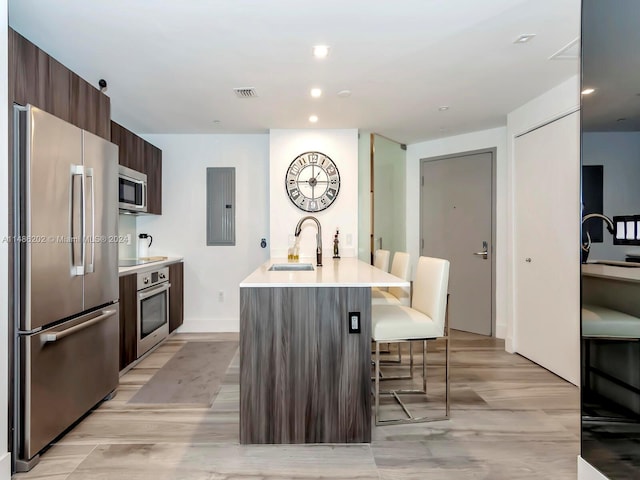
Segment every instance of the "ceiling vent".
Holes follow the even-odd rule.
[[[251,87],[247,87],[245,88],[235,88],[233,89],[235,93],[238,98],[251,98],[256,97],[258,96],[256,91],[255,88]]]
[[[580,37],[577,37],[558,51],[549,57],[549,60],[580,60]]]

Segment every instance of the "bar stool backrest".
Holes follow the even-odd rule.
[[[390,251],[386,250],[379,249],[374,252],[374,266],[388,273],[389,269]]]
[[[410,254],[403,252],[396,252],[394,255],[391,267],[391,274],[408,281],[410,277]],[[409,287],[389,287],[388,291],[402,302],[405,300],[408,306],[410,302],[410,298]]]
[[[419,257],[414,283],[414,287],[412,299],[412,308],[430,317],[440,328],[441,332],[440,336],[444,335],[450,263],[448,260],[429,257]]]

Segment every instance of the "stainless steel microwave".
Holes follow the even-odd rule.
[[[119,166],[119,210],[134,213],[147,213],[147,175],[132,169],[123,166]]]

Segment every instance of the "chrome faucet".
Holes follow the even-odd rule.
[[[317,229],[317,236],[316,234],[317,246],[316,252],[317,260],[317,266],[322,266],[322,235],[320,222],[315,217],[311,216],[306,216],[301,218],[296,226],[294,234],[298,238],[301,232],[301,227],[303,223],[307,220],[312,220],[316,223]]]
[[[582,219],[581,224],[584,224],[584,222],[592,218],[599,218],[603,220],[607,226],[607,230],[613,235],[615,234],[615,228],[613,223],[611,219],[603,214],[595,213],[591,213],[586,215]],[[587,242],[581,245],[582,254],[582,258],[583,264],[587,260],[591,245],[591,238],[589,233],[587,230],[586,234]]]

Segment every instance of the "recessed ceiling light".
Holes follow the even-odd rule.
[[[317,123],[318,121],[318,117],[316,115],[312,115],[309,117],[309,121],[312,123]]]
[[[310,91],[310,93],[313,98],[319,98],[322,94],[322,90],[319,88],[312,88]]]
[[[351,96],[351,91],[349,90],[340,90],[337,95],[340,97],[345,98]]]
[[[219,124],[220,122],[220,120],[216,120],[218,119],[211,121],[215,124]]]
[[[595,92],[595,89],[593,88],[586,88],[580,93],[583,95],[587,95],[591,94]]]
[[[329,50],[329,46],[323,45],[318,45],[313,47],[313,53],[314,57],[319,58],[325,58],[328,56]]]
[[[536,34],[522,34],[513,42],[517,44],[520,43],[526,43],[528,42],[536,36]]]
[[[441,106],[437,109],[440,111],[445,111],[449,110],[450,107],[448,106]]]

